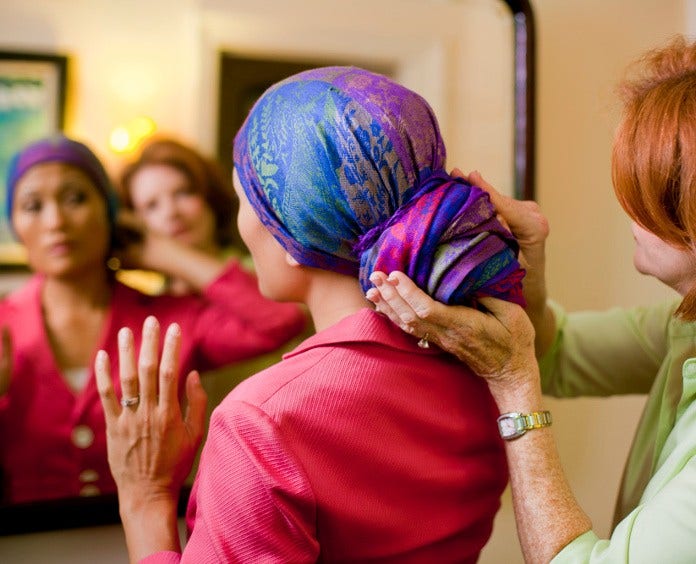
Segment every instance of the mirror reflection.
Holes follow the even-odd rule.
[[[496,0],[392,0],[369,6],[370,18],[336,18],[332,1],[302,9],[303,3],[274,2],[274,10],[240,1],[153,2],[146,5],[130,3],[97,2],[58,10],[49,2],[16,5],[6,12],[2,26],[19,27],[30,37],[50,37],[46,48],[64,44],[69,58],[67,133],[88,142],[89,148],[67,139],[32,146],[12,167],[6,228],[22,243],[23,264],[13,267],[2,292],[14,292],[0,304],[0,317],[9,330],[3,337],[4,374],[0,374],[0,425],[3,517],[0,532],[95,523],[117,519],[113,483],[106,462],[103,419],[92,368],[95,351],[106,348],[115,363],[118,358],[116,329],[131,326],[139,346],[141,324],[148,314],[156,314],[163,326],[177,320],[189,341],[183,344],[181,373],[193,368],[203,371],[211,408],[238,382],[274,361],[311,329],[297,306],[272,304],[260,297],[248,272],[252,267],[233,229],[234,203],[228,181],[231,164],[231,141],[252,102],[272,82],[310,66],[353,64],[387,74],[425,97],[438,116],[449,152],[447,165],[484,171],[488,179],[506,193],[515,192],[515,28],[508,3]],[[108,184],[119,187],[122,205],[130,214],[116,222]],[[70,222],[70,237],[53,235],[59,222]],[[128,138],[145,119],[144,143]],[[399,26],[383,26],[399,13]],[[167,13],[167,25],[151,26]]]

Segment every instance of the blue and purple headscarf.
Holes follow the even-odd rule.
[[[374,271],[402,270],[433,297],[445,303],[471,304],[483,296],[494,296],[523,304],[521,283],[524,273],[517,260],[518,245],[511,233],[500,224],[486,192],[445,172],[445,149],[433,111],[422,97],[384,76],[353,67],[324,67],[297,74],[270,87],[256,103],[234,140],[234,162],[242,187],[260,219],[291,256],[301,264],[359,277],[364,292],[371,287],[368,276]]]
[[[103,165],[91,149],[84,144],[60,134],[40,139],[29,144],[19,151],[10,161],[8,168],[6,186],[6,213],[10,225],[16,186],[21,177],[30,169],[39,164],[50,162],[59,162],[71,165],[79,169],[86,174],[106,201],[109,219],[112,225],[115,219],[118,206],[118,199]]]

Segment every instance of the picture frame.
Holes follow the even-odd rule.
[[[67,72],[68,57],[60,54],[0,50],[0,269],[5,270],[26,267],[26,261],[23,248],[14,238],[6,218],[6,177],[10,161],[13,155],[29,142],[61,131],[64,125],[65,115]]]

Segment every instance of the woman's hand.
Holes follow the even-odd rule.
[[[533,201],[520,200],[501,194],[481,176],[477,170],[465,176],[460,170],[455,168],[452,172],[452,176],[460,176],[464,178],[471,184],[479,187],[488,193],[501,221],[510,229],[520,245],[519,261],[526,271],[526,275],[523,284],[528,313],[544,310],[546,302],[545,261],[545,243],[549,233],[549,226],[547,218],[543,215],[538,204]]]
[[[122,328],[118,334],[120,375],[122,394],[121,403],[116,397],[112,382],[108,354],[104,351],[99,351],[95,367],[98,387],[106,416],[109,462],[119,490],[137,489],[147,493],[159,491],[176,494],[188,473],[203,435],[206,398],[197,373],[193,372],[188,375],[186,383],[187,411],[183,417],[178,396],[178,358],[182,332],[177,324],[171,324],[167,331],[160,364],[158,357],[160,330],[157,320],[150,316],[144,323],[141,351],[136,365],[133,334],[129,328]]]
[[[375,304],[377,310],[387,316],[404,331],[425,338],[451,353],[471,367],[474,372],[492,382],[499,380],[515,380],[526,373],[525,367],[529,363],[536,364],[534,357],[534,330],[524,310],[517,305],[494,298],[482,298],[479,303],[488,309],[486,313],[464,306],[448,306],[434,300],[416,286],[414,282],[403,273],[396,271],[388,275],[376,271],[369,277],[376,286],[367,292],[367,298]]]
[[[459,168],[452,169],[451,175],[463,177],[471,184],[479,187],[488,193],[492,203],[496,209],[499,216],[513,233],[518,240],[522,249],[530,249],[544,244],[549,232],[548,220],[543,216],[537,203],[530,200],[520,200],[502,194],[483,178],[480,172],[474,171],[467,175],[463,174]]]
[[[114,256],[118,259],[120,266],[124,268],[149,270],[159,272],[183,283],[184,293],[201,293],[215,280],[220,276],[227,266],[227,260],[179,241],[174,238],[148,231],[140,220],[134,213],[125,210],[119,213],[115,234]]]
[[[466,175],[454,168],[451,175],[465,178],[472,184],[476,185],[488,192],[502,222],[510,228],[520,244],[520,262],[527,271],[523,283],[525,298],[527,302],[526,312],[533,324],[535,335],[535,350],[538,357],[544,354],[552,342],[555,332],[555,321],[552,313],[546,302],[547,298],[545,279],[545,242],[549,232],[548,223],[535,202],[517,200],[500,194],[476,172]],[[422,337],[426,335],[428,339],[465,361],[467,343],[464,328],[470,315],[469,309],[457,306],[446,306],[435,301],[402,273],[395,272],[386,277],[384,273],[376,272],[370,277],[375,287],[367,292],[366,297],[375,304],[377,310],[384,314],[405,331]]]
[[[114,231],[114,256],[119,259],[122,268],[151,270],[160,271],[161,258],[171,252],[173,246],[175,252],[178,246],[171,239],[148,232],[145,226],[136,214],[128,210],[121,210],[118,215]]]
[[[191,468],[204,431],[206,396],[196,372],[191,372],[186,379],[187,411],[182,415],[178,394],[178,360],[181,332],[177,324],[169,325],[160,363],[158,359],[160,328],[155,317],[149,317],[144,323],[141,349],[136,363],[133,333],[125,327],[119,331],[119,368],[122,392],[121,401],[116,396],[111,378],[109,359],[106,351],[99,351],[95,365],[97,384],[105,414],[109,464],[118,488],[120,510],[132,560],[137,560],[153,552],[161,550],[178,550],[179,545],[176,527],[176,512],[179,490]]]
[[[0,330],[0,396],[4,395],[8,392],[11,377],[12,365],[12,345],[10,333],[8,327],[4,326]]]

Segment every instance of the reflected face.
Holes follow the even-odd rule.
[[[632,230],[636,246],[634,253],[634,265],[638,272],[655,277],[682,295],[686,294],[696,282],[696,254],[692,249],[676,247],[662,240],[632,221]]]
[[[202,194],[193,187],[185,174],[170,165],[146,165],[137,171],[131,179],[130,193],[135,211],[145,224],[146,228],[154,233],[174,238],[185,244],[204,251],[215,252],[219,249],[214,233],[216,228],[214,215]]]
[[[102,268],[108,251],[110,232],[107,208],[105,199],[86,174],[76,167],[62,163],[49,162],[36,165],[28,170],[17,183],[12,211],[12,221],[17,237],[25,245],[29,263],[33,270],[51,276],[61,276],[73,274],[87,269]]]
[[[288,262],[289,256],[284,249],[263,224],[250,204],[235,171],[233,177],[233,184],[239,199],[239,208],[237,220],[240,235],[247,246],[254,262],[260,292],[266,297],[278,301],[289,301],[304,302],[308,280],[302,267],[292,266]]]

